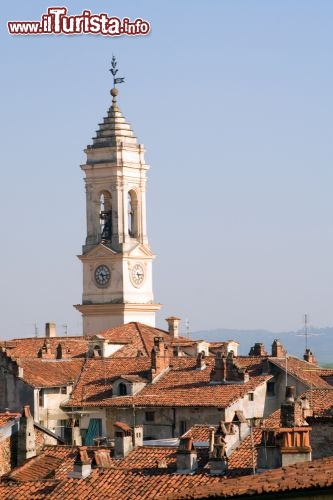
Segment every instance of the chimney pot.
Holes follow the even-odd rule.
[[[171,337],[172,336],[174,338],[178,338],[179,336],[179,328],[180,318],[173,316],[166,318],[166,320],[168,324],[168,331]]]

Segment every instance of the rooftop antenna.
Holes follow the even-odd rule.
[[[304,314],[304,332],[302,333],[298,333],[295,335],[300,336],[304,336],[305,338],[305,350],[309,349],[308,348],[308,338],[311,336],[315,336],[320,334],[318,334],[309,332],[309,318],[308,314]]]
[[[68,327],[67,323],[64,323],[60,326],[62,326],[64,332],[64,336],[68,337],[67,336],[68,332]]]
[[[36,339],[38,336],[38,326],[36,321],[34,324],[34,333]]]
[[[185,323],[186,333],[186,335],[189,339],[190,333],[190,323],[188,318],[186,318]]]

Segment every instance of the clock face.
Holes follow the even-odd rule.
[[[111,274],[109,268],[105,265],[101,265],[96,268],[95,273],[95,278],[97,285],[102,286],[106,286],[108,283],[110,279]]]
[[[135,264],[131,270],[130,273],[131,280],[134,285],[134,286],[139,287],[142,285],[144,280],[145,276],[144,268],[139,264]]]

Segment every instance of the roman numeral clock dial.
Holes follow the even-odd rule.
[[[141,264],[135,264],[131,270],[130,272],[130,276],[132,283],[135,287],[140,287],[143,283],[145,278],[145,274],[144,269]]]
[[[105,265],[101,265],[96,268],[95,273],[95,279],[97,286],[102,287],[103,287],[107,286],[110,280],[110,278],[111,274],[109,268]]]

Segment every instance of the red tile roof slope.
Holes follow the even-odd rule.
[[[314,389],[306,391],[304,394],[309,401],[310,405],[310,409],[312,409],[314,417],[333,417],[333,387],[326,389]]]
[[[323,369],[313,364],[299,359],[291,356],[287,357],[287,368],[288,372],[310,387],[316,387],[321,388],[330,387],[330,385],[325,379],[325,377],[329,377],[330,373],[333,373],[333,370]],[[285,371],[286,365],[285,359],[279,358],[274,358],[270,357],[269,360],[272,363],[276,365]]]
[[[44,500],[49,497],[50,494],[59,483],[53,480],[47,480],[43,481],[33,481],[21,483],[0,483],[0,499],[21,500]]]
[[[136,322],[132,322],[121,326],[105,330],[100,332],[99,335],[110,341],[120,342],[127,345],[114,354],[114,357],[136,356],[139,350],[144,355],[149,356],[154,346],[154,337],[161,337],[166,344],[183,345],[193,344],[193,340],[183,337],[174,338],[166,331]]]
[[[21,360],[19,364],[23,369],[23,380],[34,387],[51,387],[65,385],[71,381],[75,381],[79,374],[84,364],[84,359],[61,360],[57,361],[51,361],[40,359],[31,359],[29,360]]]
[[[0,427],[1,427],[14,420],[20,417],[22,415],[19,413],[12,413],[6,412],[4,413],[0,413]]]
[[[0,347],[6,350],[6,353],[13,358],[18,359],[28,359],[37,358],[39,350],[44,346],[46,339],[50,346],[51,352],[54,357],[56,356],[56,349],[60,342],[64,353],[65,352],[69,357],[85,357],[89,340],[79,336],[77,337],[49,337],[27,338],[15,339],[8,341],[4,341],[0,342]]]
[[[94,359],[88,360],[72,395],[69,406],[107,406],[128,407],[134,404],[140,406],[208,406],[224,408],[265,382],[272,375],[261,375],[261,365],[257,358],[237,358],[237,363],[242,367],[247,369],[250,375],[250,380],[244,384],[210,384],[210,374],[215,364],[215,357],[206,357],[206,370],[196,370],[196,360],[192,358],[172,358],[170,370],[166,372],[153,384],[148,383],[137,395],[112,397],[112,383],[115,378],[127,374],[136,374],[145,377],[150,366],[150,362],[148,358],[126,359]]]
[[[169,493],[163,496],[159,494],[155,497],[166,500],[179,500],[195,498],[220,498],[245,497],[259,495],[266,495],[274,498],[277,493],[288,492],[300,492],[308,490],[320,490],[322,493],[326,488],[333,493],[333,457],[320,459],[309,462],[299,463],[250,476],[244,476],[239,478],[222,480],[219,485],[213,485],[199,486],[195,488],[181,489],[174,493]]]

